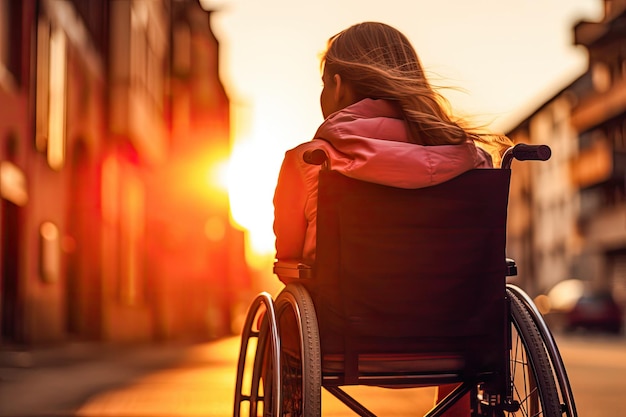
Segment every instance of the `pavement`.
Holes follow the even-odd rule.
[[[78,416],[89,417],[112,416],[120,417],[177,416],[232,416],[236,363],[239,347],[239,337],[229,337],[210,342],[194,344],[155,344],[136,346],[115,346],[93,343],[77,343],[25,351],[0,349],[0,417],[51,417]]]
[[[41,349],[25,352],[0,350],[0,417],[225,417],[232,416],[236,373],[236,365],[240,344],[239,335],[205,343],[182,345],[153,345],[125,347],[90,344],[72,344],[51,349]],[[414,390],[386,390],[374,387],[348,387],[346,391],[364,400],[364,404],[377,414],[396,417],[408,415],[423,415],[432,405],[434,391],[431,387]],[[328,417],[354,416],[353,412],[326,391],[322,389],[322,413]]]
[[[0,346],[0,417],[223,417],[232,416],[236,366],[240,343],[239,335],[204,343],[130,345],[124,346],[93,343],[71,343],[53,347],[25,350],[11,349]],[[624,408],[623,397],[626,381],[623,370],[626,365],[626,338],[613,337],[558,336],[558,344],[568,369],[573,388],[577,394],[577,407],[581,416],[611,415],[598,412],[598,401],[613,410]],[[429,387],[405,394],[402,390],[393,390],[381,394],[376,387],[355,387],[355,393],[371,403],[376,414],[393,416],[420,415],[431,407],[434,393]],[[344,417],[355,415],[327,392],[322,390],[323,415],[331,417]]]

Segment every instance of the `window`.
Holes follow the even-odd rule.
[[[611,85],[611,73],[610,69],[608,65],[602,62],[596,62],[592,67],[592,81],[594,89],[598,92],[601,93],[608,91]]]
[[[1,2],[0,5],[0,63],[6,68],[8,63],[9,55],[10,34],[9,17],[9,2]]]
[[[66,96],[67,54],[66,47],[67,39],[65,33],[59,28],[53,30],[50,42],[50,66],[49,70],[50,88],[50,93],[49,97],[50,101],[55,106],[50,106],[49,113],[49,129],[47,157],[50,167],[56,170],[62,169],[65,157],[66,103]]]
[[[126,305],[137,305],[143,301],[143,255],[145,201],[143,185],[136,176],[128,172],[121,187],[120,216],[120,283],[119,292],[120,300]]]
[[[11,88],[19,81],[19,55],[15,54],[19,52],[21,40],[19,36],[19,19],[12,19],[14,12],[18,10],[16,7],[17,2],[3,1],[0,4],[0,87]]]
[[[121,303],[129,306],[141,304],[145,300],[144,277],[144,255],[145,213],[145,191],[141,181],[132,167],[125,161],[112,156],[105,160],[102,169],[102,185],[101,190],[102,210],[104,225],[103,238],[105,249],[111,257],[107,261],[109,265],[105,270],[105,274],[111,273],[106,279],[116,283],[116,296]]]
[[[45,153],[50,167],[55,170],[59,170],[63,167],[65,160],[67,76],[67,38],[65,32],[59,27],[53,28],[45,17],[41,17],[38,23],[37,30],[37,85],[36,108],[36,147],[40,152]],[[54,106],[49,105],[54,102]]]
[[[44,282],[53,283],[58,281],[60,276],[61,255],[60,238],[60,233],[56,224],[48,221],[41,224],[39,232],[40,242],[40,271],[41,277]]]

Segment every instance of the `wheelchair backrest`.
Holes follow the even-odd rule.
[[[461,352],[473,361],[476,368],[491,367],[499,363],[504,344],[506,327],[505,292],[506,263],[505,256],[506,223],[510,170],[482,169],[470,171],[445,183],[427,188],[407,190],[358,181],[331,170],[321,170],[319,179],[317,233],[317,257],[313,278],[309,285],[317,312],[323,354],[339,352],[344,353]]]

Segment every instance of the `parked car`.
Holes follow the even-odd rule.
[[[583,294],[576,302],[571,310],[566,313],[566,329],[569,331],[580,329],[592,331],[603,331],[613,333],[620,333],[623,328],[624,320],[622,308],[616,303],[610,292],[599,292],[597,293]]]

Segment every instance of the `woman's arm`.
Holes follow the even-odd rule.
[[[299,152],[288,151],[285,155],[280,171],[274,197],[274,231],[276,238],[276,258],[280,260],[301,260],[303,256],[303,250],[307,227],[307,220],[305,214],[305,207],[307,199],[307,190],[304,177],[299,167],[301,163],[298,159]]]

